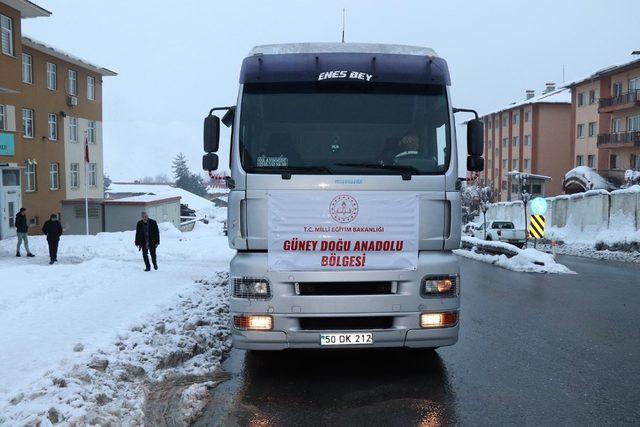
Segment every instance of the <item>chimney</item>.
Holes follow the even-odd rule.
[[[544,93],[548,93],[552,92],[556,90],[556,86],[554,82],[548,82],[547,81],[546,86]]]
[[[535,91],[530,89],[526,90],[526,98],[527,100],[533,98],[535,95]]]

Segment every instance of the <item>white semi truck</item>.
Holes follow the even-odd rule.
[[[212,171],[218,168],[220,120],[214,113],[223,112],[222,122],[231,128],[228,222],[229,245],[238,252],[230,263],[230,304],[234,347],[264,351],[297,348],[441,347],[454,344],[458,340],[461,280],[458,263],[451,251],[460,245],[461,213],[454,113],[465,110],[452,108],[449,93],[450,80],[447,64],[432,49],[399,45],[305,43],[258,46],[243,60],[237,105],[212,109],[204,123],[204,170]],[[483,170],[483,127],[477,116],[467,123],[467,170]]]

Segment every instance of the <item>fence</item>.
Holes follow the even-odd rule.
[[[609,192],[602,190],[594,190],[571,195],[564,195],[546,198],[548,205],[548,209],[545,215],[547,229],[551,236],[563,240],[567,238],[574,240],[590,241],[603,231],[609,230],[616,235],[621,235],[626,232],[631,233],[640,230],[640,186],[635,185],[631,188]],[[490,206],[487,212],[487,221],[494,220],[510,220],[519,228],[527,228],[530,217],[530,206],[527,207],[527,217],[525,222],[523,203],[519,201],[495,203]]]

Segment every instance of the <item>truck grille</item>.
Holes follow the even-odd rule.
[[[394,287],[392,282],[388,281],[386,282],[302,282],[296,283],[296,294],[300,295],[309,296],[338,295],[383,295],[395,293]]]
[[[382,329],[389,329],[393,327],[393,317],[385,316],[376,316],[372,317],[307,317],[299,318],[300,329],[305,330],[316,330],[320,331],[335,330],[359,330]]]

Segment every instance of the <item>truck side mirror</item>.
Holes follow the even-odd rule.
[[[467,170],[473,172],[480,172],[484,170],[484,160],[482,157],[478,156],[468,156],[467,159]]]
[[[473,156],[482,156],[484,149],[484,127],[482,122],[478,119],[473,119],[467,122],[467,145],[468,155]]]
[[[217,154],[213,153],[208,153],[204,155],[203,154],[202,165],[203,170],[211,172],[217,170],[219,162],[219,159]]]
[[[220,120],[217,116],[213,115],[208,115],[204,120],[203,144],[205,153],[210,153],[217,152],[219,147],[220,125]],[[216,162],[216,168],[217,166],[217,160]]]

